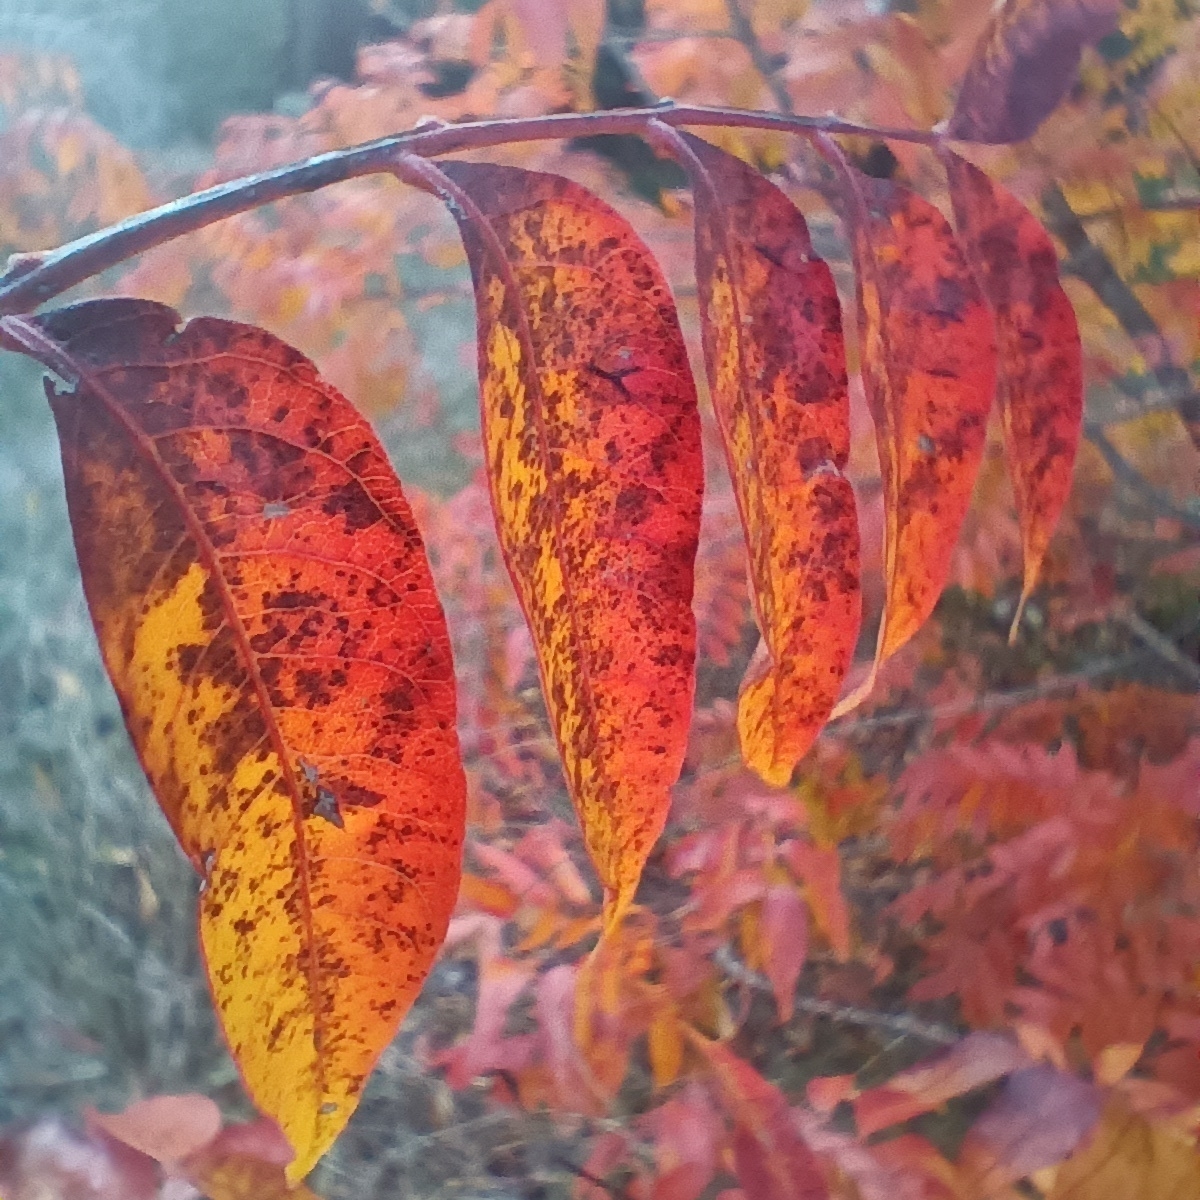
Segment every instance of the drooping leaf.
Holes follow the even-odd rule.
[[[442,195],[459,223],[475,283],[485,454],[500,541],[532,633],[547,705],[590,856],[603,885],[608,926],[631,900],[647,856],[666,820],[670,789],[682,766],[694,683],[695,625],[690,606],[703,484],[698,411],[686,353],[671,297],[657,265],[627,222],[592,194],[563,178],[499,166],[455,162],[442,165],[442,179],[425,182]]]
[[[950,183],[956,223],[968,257],[994,313],[999,353],[998,398],[1008,462],[1015,493],[1024,553],[1022,600],[1012,626],[1015,632],[1023,606],[1036,584],[1044,555],[1071,486],[1072,470],[1082,425],[1083,385],[1081,340],[1074,310],[1060,282],[1054,245],[1033,214],[1010,193],[965,160],[945,150],[943,157]]]
[[[691,173],[695,192],[696,267],[706,368],[748,546],[756,614],[763,641],[742,685],[737,712],[743,758],[767,783],[784,785],[827,721],[852,660],[860,620],[859,539],[853,490],[844,473],[849,451],[849,401],[839,300],[829,267],[813,253],[805,219],[783,192],[740,160],[692,135],[680,135],[687,149],[680,159]]]
[[[995,12],[977,44],[959,90],[946,132],[953,138],[995,144],[1016,142],[1030,137],[1067,94],[1073,84],[1083,48],[1105,37],[1116,25],[1123,7],[1122,0],[1007,0]]]
[[[785,1023],[791,1020],[796,986],[807,957],[809,936],[808,925],[808,909],[793,886],[772,886],[767,889],[762,902],[761,932],[763,969],[770,982],[781,1021]]]
[[[992,316],[947,221],[932,204],[901,186],[852,171],[839,151],[833,150],[843,188],[857,278],[857,303],[864,389],[875,426],[883,482],[885,606],[871,679],[834,711],[843,712],[862,699],[872,686],[875,670],[914,635],[933,610],[947,579],[953,550],[982,458],[996,375],[996,346]]]
[[[345,1124],[378,1054],[392,1037],[442,942],[457,890],[465,816],[465,784],[457,748],[453,673],[448,636],[417,529],[395,476],[369,427],[303,356],[260,329],[207,318],[180,328],[175,312],[150,302],[111,299],[2,322],[5,334],[72,385],[47,389],[58,426],[71,520],[86,593],[105,662],[146,774],[186,854],[203,876],[199,929],[211,985],[229,1045],[258,1107],[277,1121],[296,1150],[289,1178],[303,1177]]]

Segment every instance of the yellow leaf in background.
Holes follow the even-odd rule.
[[[649,1026],[647,1048],[655,1087],[662,1088],[668,1086],[678,1077],[683,1062],[684,1042],[677,1014],[673,1008],[660,1010]]]
[[[1110,211],[1122,201],[1107,179],[1085,178],[1062,183],[1060,187],[1071,208],[1077,215],[1084,217]]]
[[[1111,1086],[1127,1075],[1141,1056],[1143,1049],[1143,1043],[1125,1042],[1110,1045],[1104,1048],[1097,1057],[1094,1066],[1096,1080],[1106,1086]]]
[[[1200,1156],[1193,1138],[1164,1123],[1153,1124],[1114,1101],[1109,1106],[1092,1140],[1060,1168],[1047,1200],[1193,1200],[1200,1195]]]

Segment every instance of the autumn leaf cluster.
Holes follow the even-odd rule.
[[[687,102],[826,110],[885,127],[946,125],[974,163],[940,140],[884,140],[708,128],[705,139],[649,115],[644,140],[690,187],[659,181],[658,209],[610,206],[626,169],[563,147],[493,151],[489,163],[397,154],[388,180],[360,179],[223,221],[151,251],[118,284],[143,296],[2,319],[5,344],[40,359],[68,386],[49,384],[83,579],[106,664],[153,790],[201,879],[201,941],[222,1024],[253,1101],[284,1129],[299,1178],[334,1140],[439,950],[477,965],[471,1026],[421,1049],[452,1086],[591,1124],[574,1185],[580,1196],[743,1197],[1098,1197],[1124,1186],[1181,1198],[1195,1188],[1200,1065],[1195,502],[1178,485],[1194,467],[1195,209],[1179,203],[1190,151],[1174,124],[1197,22],[1092,2],[1067,19],[1032,1],[953,17],[945,7],[837,22],[825,6],[653,4],[629,54],[648,86]],[[510,0],[363,51],[360,84],[318,90],[306,115],[231,120],[205,184],[392,133],[429,114],[448,121],[591,108],[600,6],[566,5],[559,25]],[[66,106],[32,108],[10,125],[0,215],[12,248],[31,252],[144,207],[152,192],[133,159],[79,112],[70,70],[9,61],[2,81],[15,96],[43,92]],[[482,436],[462,402],[473,299]],[[443,60],[471,64],[467,86],[441,98],[424,86]],[[405,491],[354,401],[389,430]],[[201,300],[249,323],[175,315]],[[418,366],[417,345],[441,328],[441,357]],[[1047,83],[1033,101],[1011,83],[1022,69]],[[420,450],[435,439],[443,472],[422,474]],[[442,201],[453,228],[397,180]]]

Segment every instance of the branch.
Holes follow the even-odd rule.
[[[1172,361],[1170,350],[1155,320],[1132,289],[1119,274],[1101,247],[1091,241],[1086,229],[1058,186],[1052,183],[1043,194],[1042,201],[1046,226],[1065,246],[1069,255],[1062,268],[1088,285],[1098,298],[1114,315],[1127,335],[1137,344],[1152,364],[1150,372],[1163,393],[1178,396],[1175,405],[1195,445],[1200,449],[1200,393],[1195,388],[1187,370]]]
[[[1111,441],[1102,427],[1090,423],[1084,427],[1087,438],[1097,448],[1116,479],[1138,495],[1147,506],[1158,515],[1177,520],[1189,528],[1200,529],[1200,505],[1194,501],[1179,503],[1169,494],[1148,481],[1120,452]]]
[[[751,21],[742,8],[740,0],[725,0],[733,37],[742,44],[749,54],[753,65],[763,79],[781,113],[792,113],[791,98],[779,77],[777,67],[763,48]]]
[[[794,1009],[813,1016],[821,1016],[845,1023],[878,1030],[904,1038],[913,1037],[931,1044],[953,1045],[959,1042],[963,1035],[952,1027],[923,1021],[906,1014],[884,1013],[802,995],[794,997]],[[713,960],[731,979],[753,990],[773,994],[772,986],[766,978],[742,964],[727,946],[721,946],[713,953]]]
[[[408,132],[317,156],[301,162],[224,183],[157,207],[47,253],[17,256],[0,281],[0,316],[29,311],[89,278],[165,242],[247,210],[353,178],[392,171],[399,155],[430,157],[512,143],[613,134],[643,134],[653,120],[672,126],[753,128],[808,135],[819,133],[862,135],[929,144],[936,135],[924,130],[875,128],[833,117],[816,117],[719,107],[677,105],[668,100],[656,106],[525,118],[492,119],[449,125],[439,122],[423,124]]]

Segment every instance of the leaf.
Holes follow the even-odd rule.
[[[1012,627],[1015,636],[1022,609],[1036,583],[1048,544],[1070,491],[1073,466],[1083,421],[1083,378],[1080,334],[1073,307],[1059,280],[1057,256],[1051,240],[1032,213],[1013,196],[968,162],[945,149],[941,155],[948,174],[958,233],[995,318],[999,355],[998,399],[1008,462],[1015,492],[1024,556],[1024,575],[1021,599]]]
[[[869,1137],[881,1130],[942,1106],[947,1101],[1029,1066],[1029,1058],[1011,1039],[1000,1034],[979,1031],[967,1035],[958,1043],[929,1061],[896,1074],[885,1083],[865,1091],[854,1100],[856,1126],[861,1137]]]
[[[179,329],[175,312],[150,302],[106,299],[35,317],[4,318],[3,332],[69,382],[71,391],[46,386],[59,431],[70,514],[86,593],[106,665],[146,774],[186,854],[203,876],[199,929],[209,977],[227,1039],[255,1104],[278,1122],[297,1153],[288,1173],[292,1182],[306,1174],[350,1117],[367,1074],[417,993],[445,933],[459,880],[466,793],[455,733],[454,682],[448,635],[412,515],[378,441],[345,399],[320,380],[309,360],[260,329],[204,318]]]
[[[703,1048],[719,1088],[726,1110],[734,1122],[733,1151],[736,1174],[746,1194],[756,1200],[827,1200],[829,1193],[813,1153],[798,1132],[785,1097],[780,1091],[720,1043],[703,1041]]]
[[[857,297],[864,389],[875,427],[884,488],[886,598],[873,669],[865,685],[835,708],[835,716],[849,710],[870,692],[877,669],[915,634],[933,610],[949,573],[953,550],[981,462],[996,375],[996,348],[992,316],[947,222],[930,202],[893,183],[854,172],[831,141],[824,139],[842,180],[857,277]]]
[[[202,1154],[189,1166],[188,1178],[203,1194],[206,1200],[321,1200],[316,1194],[303,1184],[297,1187],[289,1183],[283,1167],[249,1155],[231,1153],[218,1155]]]
[[[647,1032],[647,1052],[655,1088],[666,1088],[678,1077],[683,1064],[685,1046],[678,1012],[671,1006],[660,1009],[651,1020]]]
[[[695,194],[696,268],[707,373],[749,550],[756,614],[763,641],[743,681],[738,706],[738,728],[744,760],[769,784],[784,786],[828,719],[853,657],[861,613],[858,528],[853,490],[844,472],[849,454],[849,400],[840,306],[831,271],[813,252],[805,219],[782,191],[738,159],[696,137],[680,134],[680,161],[691,173]]]
[[[89,1109],[87,1116],[88,1124],[161,1163],[178,1163],[213,1141],[221,1130],[222,1120],[218,1105],[207,1096],[192,1093],[181,1095],[161,1095],[134,1102],[118,1113],[104,1113]]]
[[[586,845],[605,891],[606,927],[611,928],[632,899],[646,859],[666,820],[670,791],[683,762],[694,683],[695,625],[690,607],[703,482],[698,411],[684,344],[669,291],[656,264],[626,221],[581,187],[558,177],[499,166],[454,162],[437,169],[421,163],[418,182],[441,195],[459,223],[475,283],[484,442],[493,506],[503,551],[533,635],[544,693]]]
[[[1006,1186],[1029,1174],[1063,1161],[1092,1130],[1100,1116],[1101,1092],[1092,1084],[1042,1063],[1015,1072],[1005,1080],[1000,1094],[969,1130],[959,1154],[958,1167],[964,1179],[971,1182],[970,1194],[984,1196],[1000,1194]]]
[[[1066,95],[1073,84],[1084,47],[1101,39],[1115,28],[1123,7],[1121,0],[1008,0],[995,12],[979,40],[962,82],[945,132],[952,138],[994,144],[1017,142],[1029,138]]]
[[[1048,1200],[1110,1200],[1114,1197],[1152,1197],[1156,1200],[1191,1200],[1200,1194],[1200,1155],[1194,1139],[1166,1125],[1152,1123],[1145,1118],[1124,1109],[1118,1099],[1110,1103],[1092,1140],[1059,1169]]]
[[[808,943],[808,910],[793,886],[772,886],[767,889],[762,902],[761,932],[765,972],[771,984],[781,1021],[791,1021],[796,985],[807,957]]]

